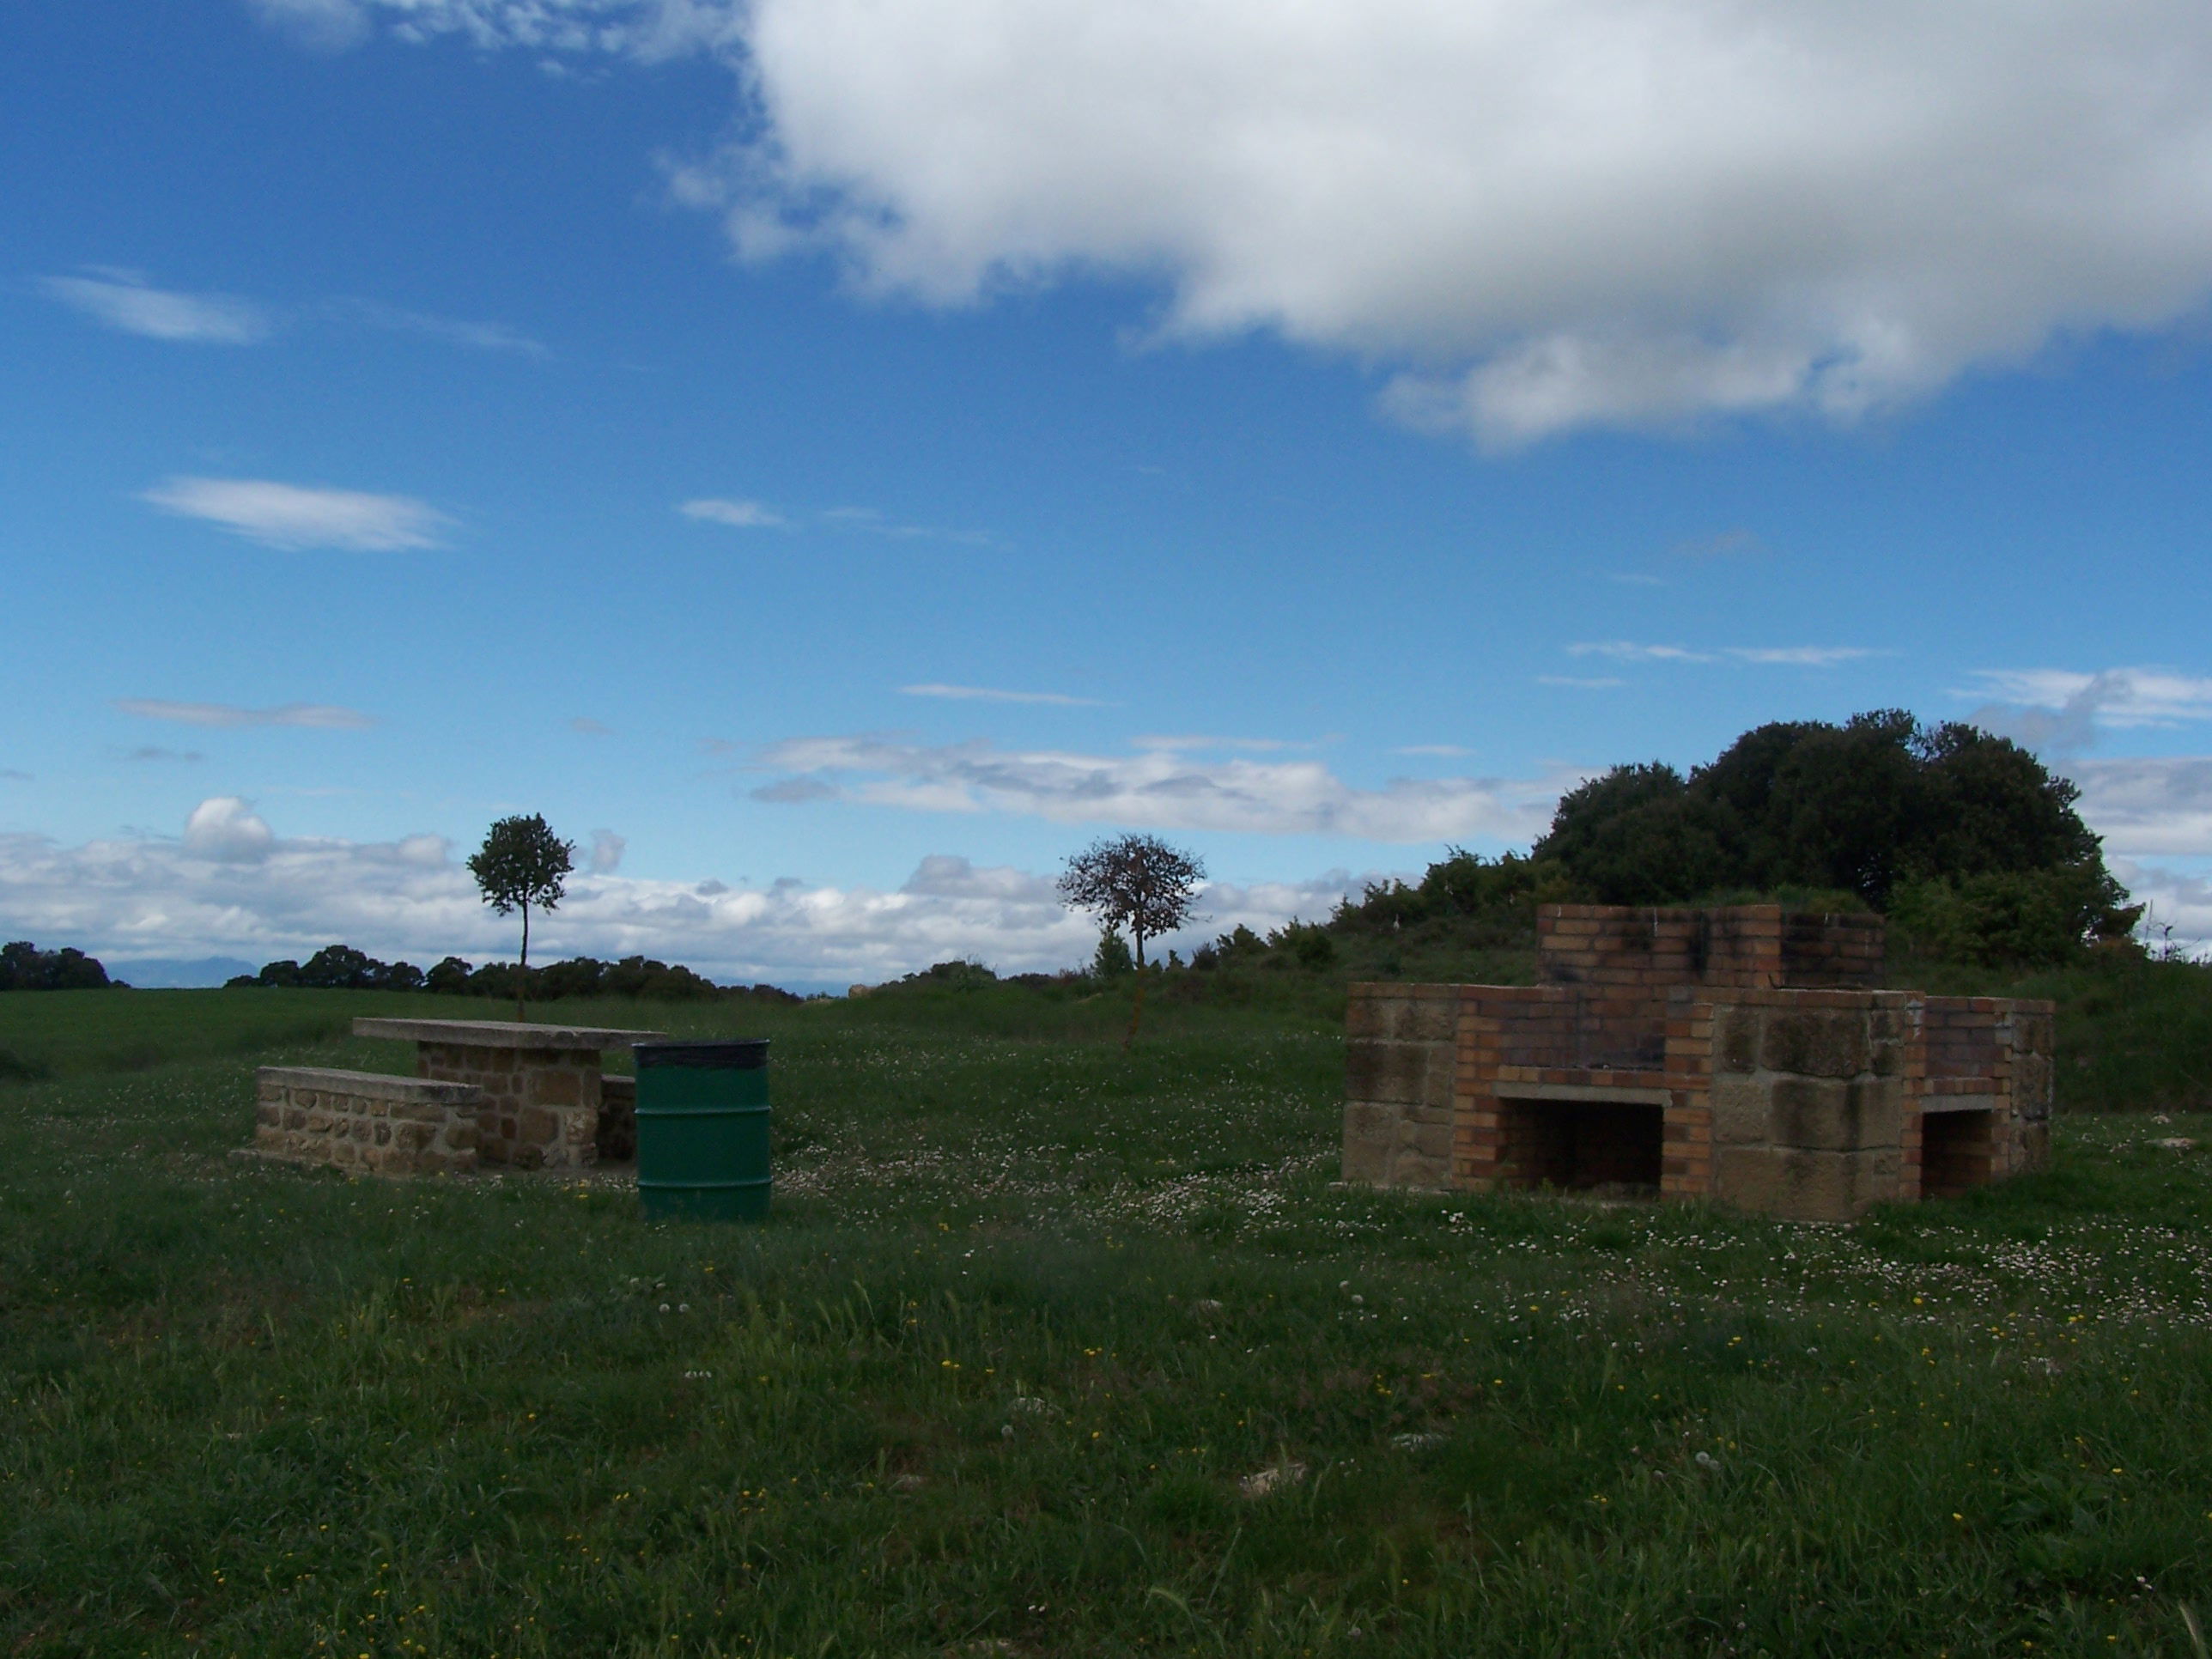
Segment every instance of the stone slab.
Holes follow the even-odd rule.
[[[482,1092],[471,1084],[333,1068],[265,1066],[256,1069],[257,1084],[392,1101],[465,1106],[480,1103]]]
[[[603,1050],[665,1036],[665,1032],[495,1021],[454,1021],[358,1016],[353,1022],[353,1034],[358,1036],[483,1048],[532,1050]]]

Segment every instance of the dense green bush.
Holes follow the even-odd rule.
[[[1709,899],[1721,890],[1839,889],[1905,921],[1937,952],[1958,949],[1967,961],[2055,962],[2128,933],[2140,913],[2104,866],[2100,842],[2074,809],[2079,790],[2011,741],[1958,722],[1923,727],[1911,714],[1893,710],[1861,714],[1841,725],[1794,721],[1757,727],[1687,778],[1664,764],[1619,766],[1563,797],[1549,833],[1532,848],[1532,863],[1554,865],[1580,896],[1608,903],[1664,903]]]

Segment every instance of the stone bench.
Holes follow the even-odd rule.
[[[485,1103],[483,1091],[469,1084],[331,1068],[265,1066],[256,1071],[257,1124],[254,1152],[264,1158],[387,1175],[465,1173],[477,1169],[479,1153],[478,1116]]]

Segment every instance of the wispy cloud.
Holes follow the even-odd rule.
[[[1390,752],[1398,756],[1453,758],[1465,757],[1472,754],[1474,750],[1457,745],[1439,744],[1405,745],[1393,749]]]
[[[33,781],[33,775],[17,769],[7,768],[0,769],[0,781],[25,782]]]
[[[569,728],[574,732],[582,735],[595,737],[612,736],[612,729],[599,720],[586,717],[575,717],[568,721]]]
[[[1698,650],[1672,644],[1612,641],[1576,642],[1565,647],[1568,654],[1578,657],[1598,657],[1621,662],[1665,662],[1701,664],[1730,661],[1759,665],[1830,667],[1849,662],[1893,653],[1878,648],[1856,647],[1803,646],[1760,647],[1733,647],[1711,650]],[[1577,684],[1567,679],[1547,683]]]
[[[395,332],[415,334],[474,350],[509,353],[540,360],[550,359],[552,354],[546,345],[503,324],[451,318],[392,306],[368,299],[349,298],[327,301],[321,311],[333,319]]]
[[[409,497],[257,480],[175,477],[144,492],[143,499],[167,512],[209,521],[270,546],[290,550],[325,547],[357,550],[395,550],[439,547],[438,532],[453,521],[422,501]]]
[[[1622,687],[1626,682],[1615,677],[1584,677],[1540,675],[1536,678],[1539,684],[1551,686],[1583,690],[1604,690]]]
[[[1016,690],[934,683],[925,683],[899,687],[900,696],[948,700],[1075,707],[1109,707],[1097,700],[1055,692]]]
[[[866,737],[803,738],[772,745],[758,763],[787,775],[754,793],[771,801],[839,799],[919,811],[957,813],[1007,812],[1066,823],[1275,834],[1316,834],[1400,842],[1488,837],[1518,842],[1542,830],[1562,788],[1579,777],[1393,779],[1379,788],[1355,787],[1316,761],[1200,760],[1161,748],[1109,757],[1053,750],[1003,751],[982,742],[932,747]]]
[[[105,325],[152,339],[197,343],[251,344],[264,342],[287,327],[320,322],[417,335],[471,349],[512,353],[542,360],[551,356],[547,346],[504,324],[452,318],[358,297],[343,297],[283,307],[232,295],[189,293],[155,287],[140,272],[105,266],[88,268],[88,274],[41,277],[40,286],[48,295]]]
[[[1723,654],[1736,660],[1759,665],[1824,667],[1893,653],[1872,647],[1802,646],[1778,647],[1730,647]]]
[[[179,751],[153,745],[141,745],[125,752],[122,758],[133,763],[199,763],[206,757],[199,751]]]
[[[196,295],[155,288],[137,273],[101,266],[88,276],[44,277],[40,285],[51,296],[107,327],[161,341],[247,345],[264,340],[274,331],[274,320],[263,307],[234,296],[213,294]]]
[[[998,538],[980,532],[952,530],[902,522],[891,518],[877,508],[849,506],[826,509],[818,515],[822,522],[831,527],[900,539],[929,540],[983,547],[999,546]]]
[[[295,703],[261,709],[225,704],[131,698],[115,699],[113,705],[119,712],[138,717],[208,727],[285,726],[335,730],[364,730],[376,724],[372,716],[340,706]]]
[[[1668,550],[1674,556],[1695,562],[1764,557],[1768,550],[1759,537],[1749,529],[1739,527],[1711,535],[1679,541]]]
[[[1651,661],[1708,663],[1717,659],[1713,654],[1668,644],[1644,644],[1624,641],[1574,642],[1566,647],[1567,654],[1577,657],[1599,657],[1613,660],[1633,662]]]
[[[789,522],[782,514],[758,501],[746,499],[700,498],[682,503],[678,510],[689,519],[742,528],[785,527]]]

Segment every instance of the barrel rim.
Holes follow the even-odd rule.
[[[769,1038],[713,1040],[672,1040],[641,1042],[632,1046],[637,1067],[683,1067],[733,1070],[764,1069],[768,1061]]]

